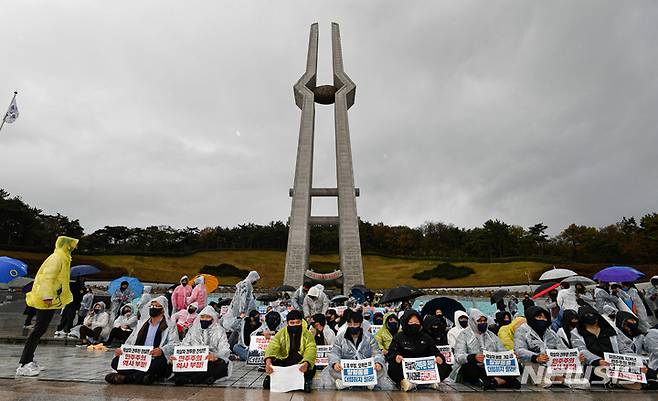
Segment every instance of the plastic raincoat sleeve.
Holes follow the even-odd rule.
[[[467,339],[467,329],[461,332],[457,338],[453,352],[455,359],[458,364],[463,365],[468,362],[468,358],[467,343],[466,345]]]
[[[577,329],[571,330],[571,339],[573,347],[578,349],[584,356],[587,364],[592,365],[594,361],[601,359],[600,357],[593,353],[588,350],[585,343],[583,338],[581,336],[577,331]]]
[[[328,296],[323,292],[322,295],[323,301],[322,310],[321,314],[326,314],[327,310],[329,309],[330,301]]]
[[[514,349],[522,360],[526,361],[530,361],[533,356],[539,355],[539,353],[534,352],[529,349],[529,343],[528,341],[530,333],[529,332],[531,329],[526,325],[522,325],[516,332],[514,336]]]

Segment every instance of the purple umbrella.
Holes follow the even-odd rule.
[[[645,274],[631,267],[627,266],[611,266],[600,271],[593,276],[594,279],[603,282],[633,282],[637,280]]]

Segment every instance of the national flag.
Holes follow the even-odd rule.
[[[18,118],[19,114],[19,112],[17,108],[15,97],[14,97],[9,107],[9,108],[4,117],[4,122],[8,123],[12,123]]]

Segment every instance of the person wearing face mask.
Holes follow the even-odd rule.
[[[579,322],[578,313],[573,310],[566,310],[563,312],[562,323],[562,327],[558,330],[557,334],[560,339],[567,349],[574,349],[571,339],[571,332],[577,327]]]
[[[311,393],[312,385],[312,381],[316,371],[315,367],[315,363],[317,355],[317,349],[313,335],[304,326],[303,316],[301,311],[296,310],[291,310],[286,317],[287,321],[287,327],[279,331],[270,341],[265,353],[265,370],[267,375],[263,382],[263,389],[270,389],[270,376],[273,372],[273,366],[281,366],[286,367],[295,365],[299,365],[299,371],[304,374],[304,392]]]
[[[188,384],[204,384],[211,385],[217,380],[228,376],[229,372],[229,360],[230,350],[226,334],[223,328],[219,322],[219,317],[215,310],[210,306],[206,306],[198,315],[180,345],[183,346],[209,346],[208,363],[206,372],[183,372],[175,373],[173,378],[175,385],[180,386]],[[172,364],[176,361],[176,356],[172,355],[168,357]]]
[[[207,304],[207,288],[205,284],[205,280],[203,276],[199,275],[194,281],[194,286],[191,294],[186,300],[186,304],[197,303],[199,309],[203,309]]]
[[[509,301],[508,302],[508,306],[509,312],[512,317],[516,316],[518,312],[518,300],[515,295],[512,295]]]
[[[525,317],[518,316],[513,319],[511,323],[501,327],[498,332],[498,336],[506,350],[514,350],[514,339],[516,331],[521,326],[526,323]]]
[[[369,308],[365,308],[361,311],[362,310],[357,310],[357,312],[360,312],[362,316],[363,320],[362,326],[364,330],[370,333],[371,333],[371,327],[372,323],[371,322],[372,316],[372,312]]]
[[[383,324],[384,319],[383,321],[384,314],[381,312],[375,312],[373,315],[373,317],[372,324],[378,326],[384,325]]]
[[[440,317],[428,315],[423,321],[423,331],[429,335],[433,340],[436,346],[443,346],[448,345],[447,328],[446,319],[442,316]],[[450,374],[452,370],[452,366],[444,363],[438,366],[440,377],[447,378]]]
[[[187,298],[191,296],[193,291],[192,287],[188,284],[189,282],[188,276],[185,275],[180,278],[179,284],[174,290],[171,297],[173,309],[174,313],[186,309],[188,305]]]
[[[172,325],[176,328],[179,334],[179,339],[182,339],[185,335],[187,331],[195,321],[199,308],[197,302],[192,302],[186,309],[178,311],[171,316],[171,321]]]
[[[346,323],[347,327],[345,333],[337,337],[334,342],[328,360],[329,374],[334,381],[337,389],[341,390],[347,387],[342,382],[341,376],[342,366],[340,365],[341,359],[354,360],[373,358],[375,363],[375,368],[378,378],[379,383],[383,377],[384,371],[384,358],[373,335],[366,331],[362,326],[363,318],[361,314],[356,313],[351,315]],[[370,391],[374,389],[374,386],[369,386]]]
[[[80,328],[80,345],[96,344],[100,342],[101,339],[107,337],[111,328],[110,323],[110,316],[105,310],[105,304],[102,302],[96,302]]]
[[[560,309],[557,302],[558,291],[554,289],[550,291],[549,290],[548,296],[549,295],[548,299],[546,303],[546,309],[550,311],[552,320],[557,320],[559,316],[560,310]]]
[[[121,315],[114,320],[113,327],[105,344],[109,347],[113,345],[116,340],[121,344],[125,342],[137,325],[138,321],[137,315],[134,311],[132,304],[125,304],[120,310]]]
[[[524,308],[524,310],[530,307],[531,306],[535,306],[535,303],[533,299],[531,299],[530,295],[527,293],[525,293],[522,302],[522,304]]]
[[[141,319],[145,318],[148,314],[148,311],[150,307],[150,303],[152,298],[151,292],[152,288],[151,286],[144,286],[142,295],[139,300],[137,304],[138,317]]]
[[[308,293],[304,299],[303,306],[303,311],[304,315],[307,319],[316,314],[320,313],[325,314],[328,310],[330,301],[328,297],[324,292],[324,286],[317,284],[309,289]]]
[[[646,353],[649,358],[646,374],[647,384],[643,386],[643,389],[650,390],[658,390],[658,379],[657,375],[658,369],[658,329],[650,329],[644,333],[640,327],[640,323],[637,317],[631,313],[627,312],[619,312],[616,317],[616,325],[619,331],[626,339],[625,341],[636,354],[641,356]]]
[[[579,307],[575,290],[575,288],[568,283],[563,281],[561,284],[561,288],[558,293],[557,298],[557,306],[562,310],[570,309],[575,310]]]
[[[258,329],[261,328],[262,324],[260,320],[260,313],[256,310],[251,310],[245,318],[236,320],[233,326],[233,330],[238,333],[238,338],[237,342],[233,347],[233,351],[242,361],[246,361],[248,357],[251,340],[252,335],[258,334]]]
[[[332,331],[336,332],[337,330],[336,325],[337,327],[337,322],[338,316],[335,309],[328,309],[325,315],[326,317],[326,323],[328,327],[332,329]]]
[[[123,304],[133,302],[131,301],[137,297],[134,292],[129,286],[128,281],[122,281],[118,289],[112,294],[111,299],[111,309],[112,317],[115,317],[119,315],[119,310]]]
[[[504,376],[487,376],[484,366],[484,351],[499,352],[507,351],[498,337],[488,329],[488,317],[476,309],[471,309],[469,314],[468,329],[466,329],[459,335],[454,349],[455,363],[451,377],[455,380],[460,379],[467,383],[479,385],[485,390],[500,387],[505,387],[519,389],[521,384],[516,377]]]
[[[640,320],[640,325],[648,327],[648,321],[649,317],[647,311],[644,304],[644,300],[638,290],[633,283],[629,282],[625,282],[621,284],[623,289],[629,297],[632,303],[632,311]]]
[[[268,339],[275,335],[280,330],[285,327],[281,317],[281,314],[275,311],[269,311],[265,316],[264,322],[259,331],[262,335]]]
[[[457,310],[454,315],[455,326],[451,328],[448,332],[448,344],[454,349],[458,337],[460,333],[468,327],[468,315],[465,311]]]
[[[506,311],[497,312],[494,319],[494,324],[490,325],[488,329],[497,335],[500,328],[507,325],[511,323],[512,317],[510,313]]]
[[[105,380],[111,384],[152,384],[155,380],[168,377],[170,370],[168,359],[173,353],[174,348],[179,342],[176,329],[169,320],[167,315],[168,303],[164,296],[160,296],[151,301],[148,319],[139,322],[136,328],[123,345],[150,346],[154,348],[150,351],[151,359],[151,364],[147,372],[143,372],[136,370],[125,370],[117,371],[119,357],[123,353],[122,348],[117,348],[114,353],[114,357],[111,363],[112,368],[117,372],[106,375]]]
[[[386,359],[388,363],[388,376],[396,385],[406,392],[413,389],[417,386],[408,380],[403,376],[402,362],[406,358],[434,357],[436,364],[441,365],[444,361],[431,336],[422,330],[421,321],[421,315],[416,311],[412,309],[407,309],[400,320],[402,329],[394,336],[390,346],[386,355]],[[438,383],[431,385],[432,389],[438,389]]]
[[[231,311],[233,316],[241,318],[244,318],[247,313],[251,310],[256,309],[255,298],[253,295],[253,288],[254,286],[260,278],[258,272],[254,271],[250,271],[245,279],[236,284],[236,290],[232,299],[230,306]]]
[[[538,306],[528,308],[525,312],[526,324],[521,326],[515,333],[514,348],[520,360],[526,366],[538,373],[540,364],[545,366],[549,358],[546,352],[547,349],[567,349],[554,331],[550,330],[550,317],[548,311]],[[551,386],[551,381],[548,377],[543,383],[534,383],[537,384],[542,384],[546,387]],[[530,376],[530,380],[534,380],[534,377]]]
[[[646,294],[647,299],[650,305],[654,310],[654,323],[658,318],[658,275],[654,275],[656,276],[651,277],[650,281],[651,287],[648,288]]]
[[[577,299],[578,306],[593,305],[594,303],[594,299],[588,292],[585,286],[581,283],[576,283],[574,287],[575,287],[575,291]]]
[[[326,319],[325,315],[321,314],[317,314],[312,317],[309,330],[314,336],[316,345],[333,345],[336,337],[336,335],[331,328],[326,325]]]
[[[383,354],[385,355],[387,354],[394,335],[398,333],[399,329],[399,319],[395,312],[390,312],[383,316],[383,324],[382,326],[375,335],[375,338]]]
[[[299,310],[303,310],[304,300],[309,291],[312,286],[311,282],[304,282],[293,294],[291,300],[291,304],[293,309]]]
[[[604,367],[610,365],[604,359],[604,352],[624,354],[629,354],[633,352],[629,346],[618,333],[615,327],[611,325],[593,308],[589,306],[583,306],[578,309],[579,324],[571,333],[571,338],[573,346],[579,350],[584,356],[587,364],[594,367]],[[598,375],[593,368],[589,378],[590,382],[605,380],[606,378]]]

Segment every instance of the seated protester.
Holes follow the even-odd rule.
[[[383,324],[383,320],[384,314],[380,312],[375,312],[373,316],[372,324],[378,326],[384,325]],[[376,333],[372,333],[373,335]]]
[[[586,363],[594,367],[604,367],[610,364],[604,360],[604,352],[623,354],[629,354],[633,353],[631,349],[619,334],[615,327],[611,326],[595,309],[590,306],[584,306],[579,308],[578,312],[579,320],[578,326],[571,333],[571,339],[573,346],[579,350],[584,355]],[[592,368],[590,377],[586,378],[591,382],[604,380],[607,379],[596,374],[596,370]]]
[[[514,350],[514,339],[516,331],[521,326],[526,323],[526,317],[518,316],[513,319],[511,323],[507,325],[501,327],[498,332],[498,336],[502,343],[506,350]]]
[[[115,340],[122,344],[126,341],[134,329],[136,328],[138,321],[137,315],[134,311],[132,304],[125,304],[120,310],[120,315],[115,319],[112,330],[111,329],[106,345],[111,346]]]
[[[547,349],[566,349],[559,337],[550,328],[551,321],[549,311],[535,305],[525,310],[526,323],[516,330],[514,341],[514,349],[520,360],[527,367],[534,369],[534,372],[541,372],[538,365],[547,363],[549,358],[546,352]],[[542,383],[535,382],[535,384],[542,384],[547,387],[551,385],[553,381],[549,378]],[[552,379],[561,383],[565,378]],[[529,379],[534,381],[535,377],[531,375]],[[543,376],[540,380],[544,380]]]
[[[179,339],[183,338],[188,330],[196,319],[197,315],[198,308],[198,304],[195,302],[192,303],[185,309],[180,310],[174,313],[171,317],[172,326],[176,327],[179,335]]]
[[[384,355],[387,355],[388,351],[394,335],[398,333],[399,329],[399,319],[395,312],[390,312],[384,315],[382,327],[375,334],[375,338],[377,342],[379,347]]]
[[[265,353],[265,370],[267,374],[263,382],[263,389],[270,389],[270,376],[273,372],[273,366],[279,366],[286,367],[295,365],[299,365],[299,371],[304,374],[304,392],[311,392],[312,381],[315,374],[315,362],[317,355],[317,348],[312,334],[303,326],[304,324],[302,312],[298,310],[292,310],[286,315],[287,323],[287,327],[279,331],[270,341]]]
[[[362,328],[363,318],[361,314],[356,313],[351,315],[347,323],[347,328],[344,334],[336,338],[333,344],[332,351],[328,358],[329,374],[335,382],[336,388],[341,390],[347,387],[343,384],[341,376],[342,366],[340,365],[341,359],[354,360],[373,358],[375,363],[375,368],[378,378],[379,383],[383,377],[384,371],[384,358],[373,335]],[[373,390],[375,386],[369,386],[369,390]]]
[[[421,317],[419,313],[412,309],[407,309],[400,320],[402,331],[397,333],[393,338],[387,353],[386,358],[388,365],[388,375],[394,383],[406,392],[416,387],[415,384],[404,378],[402,364],[404,358],[434,357],[437,365],[443,364],[443,359],[434,342],[430,335],[422,331],[421,321]],[[438,389],[438,383],[432,385],[432,388]]]
[[[490,325],[488,329],[497,335],[500,328],[507,325],[511,323],[512,319],[511,313],[506,311],[500,311],[496,313],[494,320],[494,324]]]
[[[467,313],[458,309],[454,314],[454,319],[455,325],[448,332],[448,344],[454,349],[458,337],[460,333],[464,330],[468,328],[468,323],[469,319]]]
[[[608,305],[605,305],[600,313],[603,318],[613,327],[615,327],[616,317],[618,310]]]
[[[275,335],[278,331],[285,327],[285,325],[282,321],[281,314],[275,311],[269,311],[265,316],[264,322],[259,331],[263,336],[269,339],[270,337]]]
[[[210,385],[220,378],[227,377],[229,373],[229,359],[230,351],[227,337],[225,332],[219,321],[219,316],[213,307],[208,305],[200,312],[182,341],[181,346],[209,346],[208,364],[206,372],[179,372],[174,374],[173,380],[177,386],[188,384],[205,384]],[[168,359],[174,363],[177,358],[172,354]]]
[[[363,310],[359,309],[358,312],[362,312],[363,323],[362,324],[363,330],[369,333],[371,333],[371,328],[372,322],[371,324],[372,313],[370,309],[368,308],[363,308]]]
[[[571,332],[577,327],[579,322],[578,313],[573,310],[568,309],[563,311],[562,322],[562,326],[557,332],[558,336],[567,349],[573,349],[574,347],[572,343],[571,336]]]
[[[444,318],[446,323],[446,328],[447,328],[446,332],[454,326],[454,323],[448,318],[450,317],[445,316],[442,310],[443,309],[437,308],[434,312],[434,316],[438,318]]]
[[[165,378],[169,375],[170,371],[167,358],[172,355],[174,348],[179,342],[176,330],[167,317],[168,302],[164,296],[160,296],[152,300],[149,310],[149,318],[140,322],[123,345],[153,346],[150,352],[152,358],[150,366],[147,372],[135,370],[123,370],[106,375],[105,380],[111,384],[152,384],[156,379]],[[115,350],[111,366],[116,372],[118,365],[119,357],[123,352],[121,347]]]
[[[97,344],[108,335],[111,327],[110,324],[110,316],[105,310],[105,304],[102,302],[96,302],[84,321],[83,324],[80,328],[80,342],[83,346],[89,344],[89,337],[93,344]]]
[[[248,315],[243,318],[240,318],[236,320],[233,326],[233,330],[237,333],[238,339],[232,350],[242,361],[247,361],[249,350],[249,346],[251,342],[251,336],[257,334],[262,325],[260,319],[260,313],[255,309],[248,312]]]
[[[499,338],[495,334],[488,330],[488,317],[476,309],[471,309],[468,322],[469,328],[460,333],[453,351],[456,363],[453,367],[452,378],[459,378],[466,383],[477,384],[483,387],[483,389],[491,389],[499,387],[520,388],[520,383],[517,378],[508,376],[502,376],[487,377],[483,363],[484,361],[484,351],[499,352],[506,351]]]
[[[326,323],[329,328],[331,328],[334,333],[338,330],[336,326],[338,321],[338,317],[337,313],[335,309],[328,309],[325,315],[326,317]]]
[[[436,315],[427,315],[423,322],[423,330],[433,339],[436,346],[443,346],[448,345],[447,330],[447,324],[445,319],[443,316],[439,317]],[[452,370],[452,366],[444,363],[437,366],[442,378],[447,378],[450,374]]]
[[[658,329],[650,329],[644,334],[640,328],[640,319],[631,313],[623,311],[616,314],[616,325],[620,332],[626,337],[625,341],[636,354],[641,356],[644,352],[649,356],[648,367],[646,373],[647,383],[643,389],[658,390],[658,379],[657,375],[658,369]]]
[[[336,336],[332,329],[326,326],[326,319],[325,315],[321,314],[317,314],[312,316],[309,330],[313,334],[315,341],[316,345],[333,345],[335,340]]]

